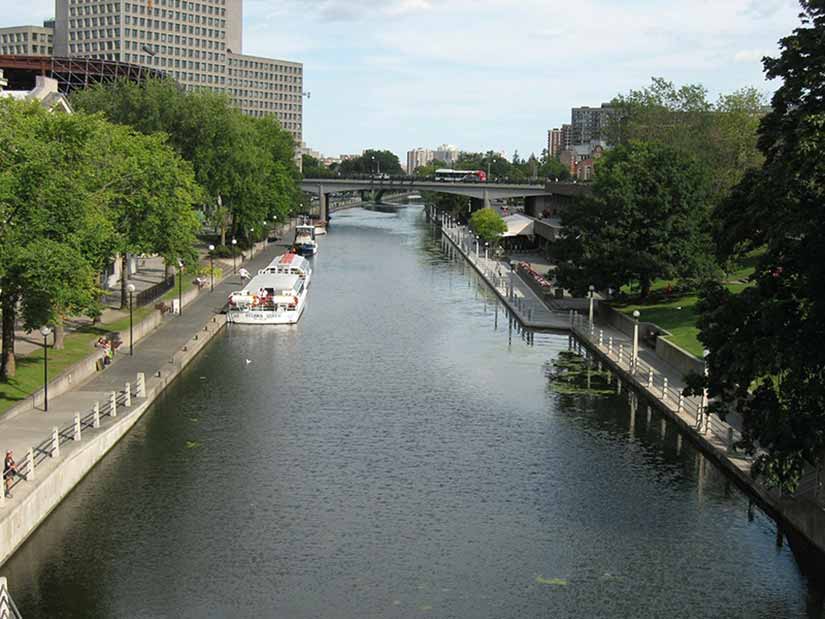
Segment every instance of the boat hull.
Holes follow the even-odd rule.
[[[247,311],[235,310],[229,310],[227,313],[227,321],[234,324],[275,325],[282,325],[295,324],[300,320],[305,306],[302,304],[296,310],[283,312],[263,311],[251,310]]]

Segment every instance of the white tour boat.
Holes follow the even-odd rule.
[[[316,239],[315,227],[312,223],[297,225],[295,230],[294,250],[303,256],[311,256],[317,253],[318,245]]]
[[[229,297],[229,305],[227,313],[227,322],[241,324],[294,324],[298,322],[305,308],[309,279],[308,269],[303,275],[296,273],[279,272],[280,266],[273,266],[282,256],[250,280],[242,290],[232,293]],[[286,264],[285,269],[293,268]],[[268,270],[274,267],[274,272]],[[290,260],[301,257],[296,256]]]
[[[309,286],[312,270],[310,262],[305,258],[293,252],[288,252],[275,259],[266,267],[258,271],[258,275],[269,274],[277,274],[296,275],[305,281],[305,287]]]

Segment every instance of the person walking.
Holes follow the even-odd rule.
[[[12,498],[11,491],[11,487],[14,475],[17,473],[16,468],[16,464],[13,457],[13,453],[10,449],[5,455],[3,476],[4,480],[4,486],[5,496],[8,498]]]

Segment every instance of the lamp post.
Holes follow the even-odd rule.
[[[488,254],[489,242],[485,242],[485,262],[488,258]]]
[[[236,253],[237,239],[233,238],[231,242],[232,246],[233,260],[233,274],[237,272],[236,263]]]
[[[210,273],[210,293],[214,291],[214,276],[213,257],[213,253],[216,247],[212,244],[209,245]]]
[[[475,243],[476,247],[475,248],[476,258],[480,257],[479,256],[479,252],[480,238],[479,236],[476,236]]]
[[[134,284],[129,284],[127,288],[129,295],[129,317],[130,339],[130,356],[133,356],[133,294],[135,290]]]
[[[594,315],[594,293],[595,287],[591,284],[589,287],[589,321],[592,326]]]
[[[639,341],[639,321],[640,313],[637,309],[633,311],[634,325],[633,345],[632,352],[632,361],[631,361],[634,372],[638,361]]]
[[[48,366],[47,343],[47,337],[51,334],[51,330],[46,324],[40,328],[40,332],[43,337],[44,367],[44,412],[48,412]]]
[[[179,316],[182,316],[182,273],[184,264],[180,259],[178,262],[179,272],[178,271],[179,294]]]

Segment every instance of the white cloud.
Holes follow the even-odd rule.
[[[769,54],[763,51],[753,50],[740,50],[734,54],[734,61],[738,63],[747,63],[760,62],[762,58]]]

